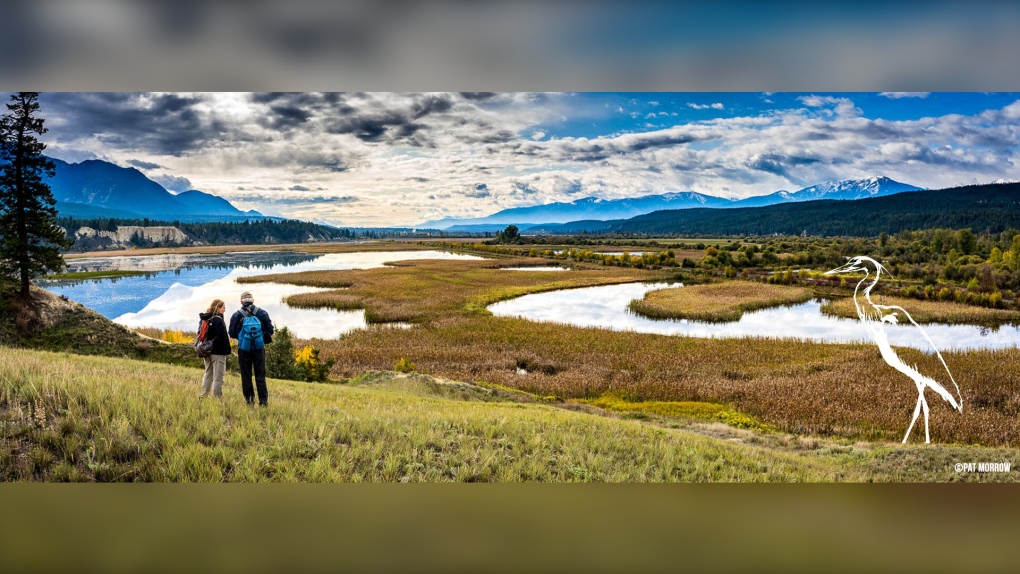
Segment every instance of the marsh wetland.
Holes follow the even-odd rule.
[[[785,435],[852,445],[861,440],[876,447],[901,439],[917,392],[894,370],[882,368],[877,349],[863,337],[855,320],[822,313],[824,304],[799,287],[778,287],[762,291],[765,303],[734,302],[732,290],[718,285],[761,285],[740,280],[699,282],[698,277],[678,275],[675,270],[598,265],[576,260],[543,270],[552,263],[539,257],[477,252],[468,247],[436,257],[437,250],[395,243],[385,252],[326,254],[290,252],[293,262],[271,263],[274,253],[246,253],[243,265],[214,271],[221,277],[188,288],[202,293],[173,301],[190,324],[204,298],[227,295],[214,288],[229,279],[232,290],[250,289],[279,310],[278,321],[321,349],[323,357],[335,361],[330,377],[337,381],[355,380],[366,372],[391,370],[400,362],[421,375],[528,394],[554,406],[580,405],[657,425],[705,428],[721,425],[762,437]],[[927,325],[959,382],[967,406],[962,414],[932,400],[932,438],[934,442],[1011,449],[1020,439],[1020,352],[1015,326]],[[649,318],[629,309],[648,295],[690,289],[707,309],[741,308],[736,322]],[[186,283],[177,281],[138,310],[116,317],[121,323],[142,326],[146,309]],[[163,273],[97,281],[100,290],[113,293],[126,281],[170,280]],[[901,353],[918,366],[933,361],[927,353],[905,347]],[[368,326],[397,322],[411,325],[411,329],[373,329]],[[355,327],[345,329],[337,319],[353,314],[361,319]],[[906,446],[924,459],[939,448]]]

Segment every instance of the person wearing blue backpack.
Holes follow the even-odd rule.
[[[265,363],[265,345],[271,343],[274,328],[268,313],[254,305],[254,298],[250,292],[244,292],[241,296],[242,307],[234,313],[230,321],[229,336],[238,341],[238,356],[241,375],[242,391],[247,404],[255,404],[255,390],[252,385],[252,376],[254,375],[260,406],[268,406],[268,392],[266,384]]]

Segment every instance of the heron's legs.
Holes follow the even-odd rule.
[[[922,387],[920,399],[923,409],[925,418],[926,444],[930,443],[929,428],[929,407],[923,393],[923,389]]]
[[[902,442],[905,444],[918,417],[921,409],[921,402],[923,399],[923,394],[919,389],[919,396],[918,401],[915,407],[913,418],[909,426]]]

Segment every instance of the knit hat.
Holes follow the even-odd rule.
[[[251,302],[255,301],[253,296],[250,292],[246,291],[242,293],[240,298],[242,303]]]

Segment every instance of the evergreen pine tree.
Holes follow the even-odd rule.
[[[32,279],[49,271],[61,271],[65,265],[59,249],[71,247],[66,234],[56,223],[55,200],[48,185],[43,182],[43,175],[53,177],[55,165],[42,154],[46,146],[36,138],[47,132],[43,119],[33,116],[39,108],[38,94],[34,92],[19,92],[11,96],[11,103],[7,104],[8,112],[0,118],[0,273],[17,277],[20,281],[20,296],[28,301],[30,283]]]
[[[304,371],[295,363],[295,350],[290,331],[286,326],[276,332],[273,337],[273,343],[266,348],[266,361],[265,365],[267,377],[291,380],[301,380]]]

